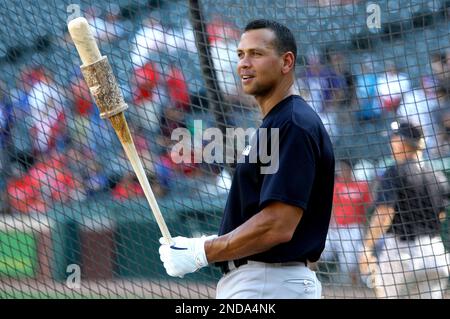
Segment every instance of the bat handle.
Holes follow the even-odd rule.
[[[173,244],[173,240],[160,210],[160,209],[150,185],[143,167],[134,144],[131,138],[131,135],[126,134],[130,140],[124,141],[122,136],[121,141],[125,152],[128,157],[146,197],[147,200],[152,210],[153,214],[160,229],[162,236],[169,242],[167,243]],[[123,113],[119,114],[123,116]],[[121,136],[119,134],[119,139]]]

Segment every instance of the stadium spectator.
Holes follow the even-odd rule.
[[[11,145],[15,158],[26,166],[33,165],[33,147],[32,140],[30,136],[30,131],[34,123],[31,112],[29,102],[31,90],[36,83],[42,80],[44,73],[43,68],[39,66],[37,67],[26,67],[18,76],[15,88],[11,91],[12,109],[11,117],[12,115],[11,138]]]
[[[116,184],[112,191],[113,198],[119,201],[124,201],[131,198],[144,196],[144,192],[143,192],[142,188],[133,172],[129,172],[124,175],[120,181]]]
[[[167,147],[167,151],[162,154],[161,155],[155,164],[156,179],[161,195],[165,195],[176,186],[177,179],[182,178],[192,178],[200,173],[199,169],[199,165],[194,163],[194,154],[190,147],[188,146],[180,150],[173,147],[175,143],[171,142]],[[188,163],[183,162],[175,164],[174,159],[185,157],[183,153],[186,150],[190,150],[190,159]],[[180,153],[176,152],[180,151]]]
[[[172,106],[180,109],[184,111],[184,112],[188,112],[190,108],[190,101],[188,87],[184,76],[181,70],[174,65],[171,65],[168,73],[166,76],[166,81],[167,91],[170,102]]]
[[[150,59],[151,55],[162,51],[166,48],[166,44],[165,33],[163,28],[159,20],[153,17],[145,19],[142,23],[142,28],[137,31],[135,36],[131,43],[132,43],[131,54],[131,60],[135,67],[141,67],[145,65]]]
[[[318,113],[322,113],[325,109],[323,93],[323,89],[326,88],[326,79],[323,75],[323,67],[321,63],[319,53],[314,50],[307,53],[306,60],[306,70],[298,75],[298,81],[301,91],[306,94],[302,96],[314,110]]]
[[[10,133],[12,122],[12,106],[8,97],[6,87],[3,82],[0,81],[0,202],[3,198],[2,197],[3,190],[5,189],[6,177],[10,160],[8,151],[10,148]],[[0,210],[3,205],[0,203]]]
[[[158,192],[160,196],[164,196],[171,190],[174,179],[174,172],[176,168],[170,157],[170,151],[161,155],[155,164],[155,168],[157,183],[157,187],[156,191]]]
[[[159,78],[159,71],[156,65],[152,62],[147,62],[141,67],[136,68],[134,76],[136,76],[132,78],[133,85],[134,83],[133,101],[135,104],[139,104],[145,100],[152,100],[153,96],[153,89],[157,86]]]
[[[173,27],[166,30],[165,38],[167,49],[169,54],[180,54],[180,51],[185,51],[189,53],[197,53],[197,47],[196,47],[194,31],[189,19],[184,19],[180,24],[183,28],[175,28]]]
[[[358,283],[358,257],[361,252],[361,247],[367,213],[372,204],[371,193],[368,182],[364,181],[356,181],[353,174],[351,161],[343,159],[339,163],[339,174],[335,181],[333,203],[333,212],[324,252],[322,256],[322,260],[327,261],[337,259],[339,267],[338,268],[340,275],[338,280],[345,283],[349,278],[354,286]]]
[[[361,121],[371,121],[380,118],[382,111],[378,94],[377,89],[377,77],[373,70],[373,66],[371,60],[365,59],[361,65],[361,74],[356,75],[356,94],[357,102],[359,109],[356,113],[357,119]]]
[[[11,177],[8,181],[6,188],[8,196],[8,200],[10,207],[11,213],[21,213],[25,214],[38,213],[42,213],[46,212],[48,206],[41,193],[40,184],[39,180],[26,173],[25,169],[17,161],[11,167],[10,173]]]
[[[439,84],[448,91],[446,92],[449,92],[450,90],[450,49],[447,49],[445,53],[445,54],[442,55],[443,61],[443,71],[442,82]]]
[[[239,33],[236,33],[236,29],[230,24],[224,21],[220,17],[216,17],[207,27],[207,30],[209,39],[211,56],[220,89],[224,97],[228,101],[233,101],[237,102],[241,99],[243,95],[238,85],[239,81],[235,74],[238,58],[236,53],[237,47],[237,41],[239,37]]]
[[[332,140],[338,135],[338,127],[336,123],[336,110],[331,107],[333,104],[332,99],[333,85],[331,80],[332,76],[328,69],[322,64],[320,54],[313,49],[306,55],[306,70],[298,75],[297,83],[304,99],[319,115]],[[335,83],[337,88],[338,85]]]
[[[69,131],[69,138],[71,143],[79,146],[84,145],[93,149],[96,148],[97,141],[96,136],[97,130],[95,125],[97,121],[96,117],[98,112],[89,91],[85,81],[81,78],[80,73],[72,77],[70,81],[69,102],[70,107],[68,108],[67,115],[67,124]]]
[[[240,38],[240,34],[239,29],[229,22],[224,20],[222,16],[218,15],[214,15],[211,20],[211,21],[207,26],[207,31],[209,43],[214,46],[217,42],[221,42],[231,40],[237,40]]]
[[[186,128],[186,115],[181,109],[174,107],[167,107],[164,111],[163,115],[161,119],[162,145],[166,145],[170,144],[169,140],[174,129],[179,128]]]
[[[323,91],[325,109],[337,111],[340,106],[344,104],[350,96],[346,96],[346,94],[350,93],[347,83],[349,75],[344,68],[344,56],[337,51],[329,48],[325,52],[326,65],[323,70],[323,73],[326,78],[326,85]]]
[[[417,125],[421,125],[425,137],[426,153],[428,158],[434,151],[437,145],[436,136],[438,130],[437,113],[439,109],[438,99],[438,95],[436,94],[434,81],[428,77],[422,77],[420,82],[421,86],[405,93],[402,101],[397,111],[397,115],[400,120],[407,121]]]
[[[131,133],[133,136],[134,143],[136,147],[139,156],[143,164],[145,171],[148,177],[153,177],[155,173],[154,160],[157,156],[155,150],[150,147],[150,141],[146,137],[142,130],[138,128],[130,127]]]
[[[109,4],[103,17],[100,9],[93,6],[88,9],[85,16],[89,23],[92,28],[94,36],[98,41],[103,42],[112,42],[123,37],[126,34],[123,23],[120,17],[120,7],[116,4]]]
[[[30,134],[32,138],[34,154],[44,153],[48,152],[56,148],[59,143],[64,142],[65,138],[66,120],[64,105],[65,101],[64,95],[60,92],[58,87],[49,75],[44,74],[41,80],[35,83],[33,87],[30,91],[28,99],[33,123]]]
[[[307,100],[318,113],[336,111],[339,106],[347,102],[348,95],[350,92],[347,82],[351,80],[351,76],[345,68],[344,56],[334,49],[328,48],[324,54],[327,64],[322,64],[321,55],[313,49],[306,55],[306,72],[300,74],[301,86],[305,86],[309,92]]]
[[[49,204],[56,202],[66,203],[72,200],[83,200],[86,194],[82,183],[69,168],[68,163],[67,156],[53,149],[49,154],[40,154],[36,163],[30,169],[27,174],[39,188],[45,202]]]
[[[79,75],[82,75],[78,72],[71,78],[70,85],[70,92],[72,100],[73,105],[73,109],[75,113],[81,116],[88,116],[92,113],[95,106],[88,87],[84,79]]]
[[[383,111],[395,113],[400,105],[403,98],[403,94],[411,90],[411,84],[406,74],[399,72],[396,65],[392,62],[387,61],[386,64],[386,72],[381,76],[378,79],[377,87],[380,98]]]
[[[343,107],[348,107],[351,103],[353,99],[354,95],[354,90],[353,75],[349,69],[349,65],[344,54],[333,48],[328,48],[326,51],[326,58],[329,65],[330,79],[330,93],[331,97],[330,101],[334,107],[340,108]]]
[[[436,171],[428,164],[423,163],[421,152],[423,145],[423,133],[420,127],[407,122],[393,122],[390,142],[395,163],[385,171],[376,192],[376,207],[363,242],[364,248],[359,260],[361,274],[367,274],[372,273],[372,280],[377,298],[417,298],[436,299],[443,298],[448,283],[450,255],[446,251],[440,235],[442,222],[445,218],[449,188],[449,184],[442,172]],[[384,247],[378,256],[373,255],[376,241],[384,235]]]
[[[150,143],[146,138],[142,130],[130,125],[130,129],[136,149],[141,160],[147,177],[150,181],[154,180],[157,173],[154,162],[157,156],[150,148]],[[112,195],[116,200],[122,201],[134,197],[144,196],[143,191],[133,171],[127,170],[118,177],[117,183],[113,186]],[[161,196],[160,186],[155,186],[153,190],[156,196]]]
[[[108,189],[109,183],[108,179],[101,164],[100,163],[98,158],[92,149],[87,146],[76,147],[72,145],[67,151],[67,165],[69,170],[75,177],[75,179],[80,181],[84,186],[87,196],[92,196],[98,193],[100,193]]]
[[[436,143],[435,147],[428,150],[430,158],[440,158],[447,157],[448,153],[446,145],[447,143],[446,124],[446,118],[450,110],[450,102],[448,92],[445,88],[439,86],[436,90],[436,96],[437,104],[435,112],[432,114],[435,125],[434,126],[434,135]]]
[[[24,113],[30,113],[29,104],[29,93],[35,84],[43,79],[44,75],[44,71],[42,67],[38,66],[36,67],[26,67],[18,76],[16,86],[11,92],[11,97],[14,108],[19,110]]]
[[[12,114],[12,108],[11,101],[9,97],[8,91],[4,83],[0,79],[0,149],[5,148],[9,134]]]
[[[431,68],[432,74],[436,84],[442,87],[446,86],[445,85],[446,79],[446,55],[440,52],[434,52],[430,54],[431,66]]]
[[[441,124],[438,129],[438,132],[436,133],[437,137],[437,148],[436,150],[439,157],[443,158],[450,157],[450,109],[446,109],[446,110],[442,112],[442,114],[440,118]]]
[[[116,156],[113,160],[105,161],[109,156],[121,147],[110,124],[106,121],[100,118],[99,111],[90,95],[88,88],[80,73],[73,75],[70,81],[70,92],[69,96],[70,104],[70,111],[67,112],[67,120],[69,144],[67,152],[70,168],[86,186],[86,191],[88,196],[104,191],[109,185],[108,174],[115,175],[114,168],[107,172],[106,168],[112,168],[114,164],[120,159]],[[117,175],[122,175],[120,170]]]
[[[164,100],[161,99],[161,94],[163,90],[162,83],[160,83],[160,71],[155,63],[151,62],[146,62],[142,67],[138,67],[135,71],[134,77],[132,79],[132,88],[133,92],[132,103],[135,109],[135,116],[134,121],[138,127],[144,129],[146,135],[157,132],[159,131],[161,114]]]

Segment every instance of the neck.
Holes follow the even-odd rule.
[[[254,96],[259,105],[263,115],[263,117],[267,115],[273,107],[286,98],[297,93],[294,82],[293,78],[285,78],[279,85],[278,84],[274,90],[269,92],[263,96]]]
[[[403,157],[402,155],[401,157],[396,159],[397,163],[402,163],[406,162],[410,160],[415,161],[421,161],[422,157],[422,151],[410,151],[412,152],[405,153]]]

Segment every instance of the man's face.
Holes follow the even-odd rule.
[[[248,31],[242,34],[240,42],[238,46],[237,52],[239,59],[237,70],[244,92],[256,97],[266,95],[278,85],[282,77],[283,56],[279,54],[274,46],[275,34],[270,29],[258,29]]]
[[[408,155],[415,152],[415,149],[411,146],[398,135],[394,134],[391,138],[390,142],[393,156],[396,161],[400,162],[404,160],[408,157]]]
[[[393,135],[391,138],[390,144],[391,144],[392,153],[395,159],[396,159],[403,156],[405,152],[403,142],[400,136],[396,135]]]

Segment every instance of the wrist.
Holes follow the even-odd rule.
[[[207,236],[205,242],[204,241],[204,246],[206,262],[209,264],[213,262],[210,259],[213,254],[211,254],[213,244],[213,240],[219,237],[216,235],[210,235],[212,236]]]
[[[203,236],[197,240],[195,250],[195,262],[197,267],[200,268],[207,266],[209,263],[207,258],[206,253],[205,245],[206,241],[213,239],[217,237],[217,235],[214,235],[210,236]]]

